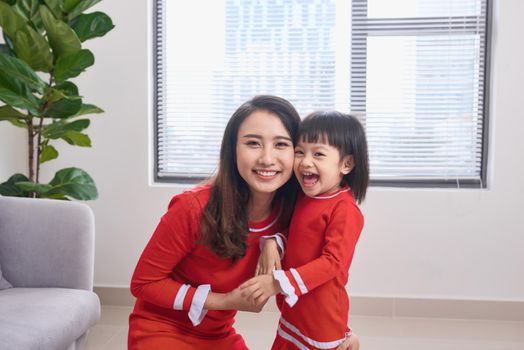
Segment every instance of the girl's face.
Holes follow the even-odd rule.
[[[253,198],[262,195],[272,195],[289,180],[292,175],[294,156],[294,150],[291,137],[278,116],[267,111],[259,110],[250,114],[240,125],[237,137],[236,150],[236,160],[238,171],[249,187]]]
[[[344,175],[349,173],[354,165],[353,156],[346,156],[342,160],[338,149],[326,143],[308,143],[300,140],[295,149],[294,171],[297,178],[304,193],[308,196],[313,197],[318,195],[331,193],[340,189],[340,184]]]

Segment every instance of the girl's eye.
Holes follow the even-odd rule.
[[[325,156],[323,153],[319,152],[315,152],[314,155],[316,157],[321,157]]]

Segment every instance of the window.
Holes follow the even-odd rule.
[[[291,101],[302,116],[317,109],[335,109],[358,114],[366,128],[370,150],[372,184],[399,184],[480,186],[485,183],[485,148],[486,107],[487,0],[352,0],[220,0],[206,2],[205,12],[200,2],[156,0],[155,128],[155,178],[160,181],[196,181],[212,174],[216,169],[221,137],[228,118],[240,104],[255,95],[265,93],[279,95]]]

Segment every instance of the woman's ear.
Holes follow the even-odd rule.
[[[353,155],[347,155],[342,159],[341,168],[341,173],[344,175],[346,175],[350,173],[353,168],[354,168],[355,164],[354,160]]]

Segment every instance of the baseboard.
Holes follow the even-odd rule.
[[[435,299],[406,298],[351,296],[351,314],[362,316],[401,317],[412,317],[458,319],[498,320],[515,321],[524,321],[524,302],[518,301],[467,300]],[[100,298],[102,305],[125,306],[133,306],[135,299],[131,294],[128,288],[114,287],[95,287],[94,291]],[[278,312],[274,302],[269,301],[263,311]]]

